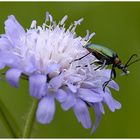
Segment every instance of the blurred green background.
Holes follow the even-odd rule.
[[[13,14],[23,26],[25,29],[29,28],[32,20],[37,19],[38,25],[42,25],[45,19],[45,12],[48,11],[52,14],[54,19],[58,22],[64,15],[68,15],[69,17],[67,24],[68,25],[75,20],[77,20],[82,17],[84,18],[84,22],[77,28],[78,35],[85,36],[87,28],[91,32],[96,32],[96,36],[93,37],[91,41],[96,43],[103,44],[108,47],[114,49],[118,54],[121,59],[124,63],[127,61],[131,54],[137,53],[140,57],[140,2],[131,3],[133,2],[0,2],[0,34],[4,33],[4,22],[7,18],[7,16]],[[91,138],[93,137],[98,138],[119,138],[140,137],[140,63],[136,63],[128,69],[132,72],[129,75],[120,77],[120,70],[117,70],[117,76],[116,80],[120,86],[120,91],[118,92],[112,90],[112,95],[122,103],[122,109],[117,111],[113,113],[105,106],[106,112],[99,126],[94,135],[90,136],[90,131],[83,128],[77,121],[72,110],[66,112],[62,111],[60,106],[57,102],[57,107],[56,111],[55,116],[51,124],[47,125],[41,125],[36,122],[32,131],[32,138]],[[16,119],[22,130],[26,117],[27,112],[30,107],[32,99],[29,95],[28,88],[28,82],[21,80],[20,83],[20,88],[16,89],[9,86],[5,80],[1,80],[0,83],[0,97],[9,109],[10,111]],[[10,137],[10,134],[6,130],[1,121],[0,123],[0,137]],[[94,118],[94,112],[90,109],[93,120]]]

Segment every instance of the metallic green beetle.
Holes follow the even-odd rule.
[[[116,66],[117,68],[122,70],[123,72],[123,74],[127,74],[130,72],[127,69],[127,67],[138,61],[140,61],[140,59],[137,59],[132,62],[130,62],[133,57],[137,57],[137,54],[135,54],[131,55],[131,56],[126,63],[127,64],[122,64],[122,63],[118,56],[116,52],[111,49],[107,48],[107,47],[95,44],[89,44],[84,47],[89,51],[89,53],[78,59],[74,60],[75,61],[81,60],[83,58],[90,54],[94,55],[99,61],[97,62],[95,62],[101,65],[94,70],[101,69],[102,69],[107,65],[112,65],[112,67],[110,75],[110,79],[103,84],[103,89],[105,92],[105,88],[114,77],[115,80],[116,76],[116,72],[115,70]],[[93,63],[90,64],[92,64],[95,63],[94,61]]]

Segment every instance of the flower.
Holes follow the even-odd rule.
[[[8,82],[11,86],[15,87],[19,87],[19,81],[20,77],[29,80],[29,91],[31,96],[40,100],[38,106],[36,113],[36,117],[38,121],[43,124],[47,124],[51,122],[53,118],[56,108],[55,104],[55,100],[59,101],[62,107],[62,109],[66,111],[72,108],[77,119],[83,126],[85,128],[92,128],[92,123],[88,107],[92,107],[95,111],[96,117],[95,123],[92,129],[91,134],[95,131],[100,121],[101,117],[104,112],[103,103],[107,104],[110,110],[113,112],[117,109],[121,109],[121,104],[112,97],[109,87],[119,91],[119,86],[113,80],[109,83],[104,93],[102,84],[109,79],[111,70],[107,69],[99,69],[95,71],[97,67],[95,64],[89,65],[93,62],[98,60],[91,54],[84,58],[78,61],[74,61],[74,60],[83,56],[88,53],[87,49],[83,47],[88,43],[95,33],[89,34],[88,30],[85,37],[77,36],[76,33],[76,28],[83,20],[82,18],[70,25],[68,29],[65,28],[65,21],[69,18],[65,15],[58,24],[54,21],[52,16],[47,12],[46,15],[46,19],[42,26],[37,26],[37,22],[33,20],[29,29],[26,32],[24,29],[19,23],[13,15],[9,16],[5,23],[5,34],[2,34],[0,38],[0,69],[2,69],[6,66],[9,68],[5,75]]]

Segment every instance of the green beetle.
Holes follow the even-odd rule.
[[[137,59],[132,62],[130,62],[133,57],[137,57],[137,54],[135,54],[131,55],[131,56],[126,63],[127,64],[122,64],[122,63],[118,56],[116,52],[111,49],[108,48],[104,46],[95,44],[89,44],[84,47],[89,51],[89,53],[78,59],[74,60],[75,61],[81,60],[83,58],[92,53],[99,61],[97,62],[96,63],[100,64],[95,70],[99,69],[103,69],[106,65],[112,65],[112,67],[110,75],[110,79],[103,84],[103,89],[105,92],[105,88],[114,77],[115,80],[116,76],[116,72],[115,69],[117,66],[117,68],[122,70],[123,72],[123,74],[127,74],[130,72],[127,69],[127,67],[138,61],[140,61],[140,59]],[[91,62],[91,66],[94,62],[95,63],[94,61],[92,64]]]

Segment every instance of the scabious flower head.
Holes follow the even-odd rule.
[[[109,79],[110,75],[110,69],[94,70],[98,67],[94,64],[90,66],[91,62],[98,61],[93,55],[89,55],[86,57],[78,61],[74,61],[74,60],[83,56],[89,52],[84,47],[89,41],[93,37],[94,33],[89,34],[89,30],[84,38],[76,34],[76,27],[80,24],[83,19],[76,21],[70,25],[68,29],[65,28],[65,21],[67,20],[67,16],[64,16],[58,24],[54,21],[52,16],[47,12],[46,15],[46,19],[42,26],[37,26],[37,22],[33,20],[29,29],[28,28],[26,32],[24,29],[19,23],[13,15],[9,16],[5,23],[5,34],[2,34],[0,38],[0,69],[3,69],[6,65],[9,69],[6,73],[6,79],[11,86],[18,87],[19,85],[19,81],[20,77],[25,78],[29,81],[29,92],[32,97],[39,99],[38,107],[36,113],[36,117],[38,121],[43,124],[51,123],[56,109],[55,100],[59,101],[62,107],[62,109],[66,111],[72,108],[75,114],[78,121],[82,124],[84,128],[92,128],[92,122],[88,108],[91,107],[94,109],[96,116],[96,120],[91,132],[95,131],[100,121],[101,117],[104,112],[103,103],[107,104],[110,110],[113,112],[117,109],[121,109],[121,104],[112,97],[111,93],[109,88],[114,88],[115,90],[119,90],[119,86],[112,80],[104,92],[102,87],[103,83]]]

